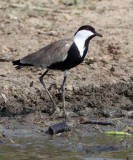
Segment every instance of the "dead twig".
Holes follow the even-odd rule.
[[[15,4],[10,4],[10,7],[15,8],[22,8],[22,9],[27,7],[30,9],[44,11],[53,11],[48,8],[44,8],[33,6],[28,7],[30,6],[29,5],[19,4],[13,3]]]
[[[85,122],[81,122],[81,124],[91,124],[104,125],[115,125],[113,123],[109,122],[103,122],[91,121],[83,121]]]
[[[0,132],[0,136],[1,140],[4,140],[2,141],[3,143],[6,142],[8,139],[11,143],[15,143],[12,139],[7,137],[5,134],[1,133]]]
[[[27,7],[32,10],[45,11],[47,11],[47,14],[52,14],[54,11],[54,15],[59,15],[61,12],[62,14],[65,13],[72,14],[73,13],[77,14],[81,12],[79,10],[75,10],[72,12],[69,10],[63,10],[65,9],[61,10],[62,9],[58,10],[55,10],[57,9],[53,10],[49,8],[44,8],[33,6],[29,5],[31,6],[28,5],[20,4],[13,3],[13,4],[8,5],[13,8],[22,8],[22,9]]]

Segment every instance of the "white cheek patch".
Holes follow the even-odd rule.
[[[85,41],[90,37],[93,35],[94,35],[94,33],[88,30],[80,30],[82,31],[78,31],[74,37],[74,41],[80,53],[81,58],[82,57],[85,49]]]

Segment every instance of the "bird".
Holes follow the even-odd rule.
[[[26,56],[21,59],[13,61],[12,62],[16,67],[16,69],[21,69],[22,67],[37,66],[44,68],[46,68],[45,72],[38,78],[46,91],[53,104],[56,113],[57,109],[57,108],[55,103],[50,93],[47,88],[45,83],[44,80],[45,75],[50,71],[48,70],[59,70],[64,71],[64,77],[62,85],[62,91],[63,107],[63,111],[65,116],[66,116],[65,93],[65,86],[68,73],[69,70],[83,62],[87,54],[90,40],[96,36],[102,37],[102,35],[95,31],[95,30],[92,26],[88,25],[83,25],[75,33],[73,38],[66,39],[62,39],[51,43],[38,51],[35,52]]]

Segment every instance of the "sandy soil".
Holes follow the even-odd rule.
[[[82,64],[70,70],[66,87],[66,110],[71,113],[71,116],[76,116],[83,115],[89,117],[89,119],[100,117],[112,118],[117,117],[122,117],[133,118],[133,44],[132,46],[133,39],[133,4],[132,0],[122,1],[124,0],[103,0],[77,1],[77,2],[66,0],[62,1],[58,0],[44,1],[39,0],[37,2],[33,0],[27,1],[22,0],[18,1],[11,0],[10,2],[7,0],[0,1],[0,111],[0,121],[7,121],[7,117],[11,118],[14,117],[31,122],[49,119],[53,110],[53,106],[39,81],[39,76],[45,71],[40,68],[25,68],[17,71],[11,62],[35,51],[56,40],[72,37],[78,28],[82,25],[88,24],[93,26],[97,31],[103,35],[103,38],[97,37],[91,41],[87,57]],[[58,71],[52,71],[45,77],[45,81],[59,108],[62,109],[62,102],[60,93],[60,89],[63,78],[63,73]]]

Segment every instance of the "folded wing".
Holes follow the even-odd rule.
[[[63,40],[57,41],[50,44],[36,52],[33,53],[27,56],[20,60],[20,64],[24,65],[24,66],[28,65],[37,66],[45,67],[50,66],[50,65],[55,63],[58,62],[64,61],[67,57],[68,53],[68,51],[70,48],[73,42],[73,40],[71,39],[65,39]]]

